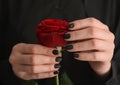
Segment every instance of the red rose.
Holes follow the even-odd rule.
[[[39,43],[45,46],[52,47],[58,46],[62,46],[66,45],[67,42],[64,40],[63,36],[67,31],[68,33],[67,25],[68,27],[68,22],[64,20],[54,19],[46,19],[42,21],[38,26],[37,30],[36,30]]]

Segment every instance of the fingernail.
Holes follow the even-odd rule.
[[[78,58],[79,56],[80,55],[75,53],[73,56],[74,58]]]
[[[70,34],[65,34],[64,37],[64,39],[69,39],[70,38]]]
[[[74,27],[74,24],[73,23],[68,25],[68,29],[70,29]]]
[[[61,62],[62,61],[62,57],[57,57],[56,60],[56,62]]]
[[[55,71],[54,73],[55,75],[60,73],[58,72],[60,71]]]
[[[59,53],[58,50],[53,50],[52,54],[53,53],[55,55],[57,55]]]
[[[59,64],[55,64],[54,68],[60,68],[62,66]]]
[[[69,50],[73,49],[73,45],[66,45],[68,46],[64,46],[63,49],[68,50]]]

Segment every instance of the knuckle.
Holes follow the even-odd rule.
[[[36,53],[37,49],[37,46],[35,45],[33,45],[31,49],[31,51],[33,54]]]
[[[19,47],[24,47],[25,43],[17,43],[19,44],[14,45],[12,49],[13,52],[17,50],[18,50]]]
[[[94,52],[93,55],[93,59],[94,61],[98,61],[99,59],[98,53]]]
[[[9,61],[12,65],[14,61],[15,60],[13,56],[11,55],[9,59]]]
[[[91,37],[94,38],[95,37],[97,33],[96,34],[96,29],[91,27],[90,29],[89,27],[89,32]]]
[[[12,51],[15,51],[19,45],[20,44],[17,44],[13,46]]]
[[[30,64],[35,65],[36,63],[35,55],[31,55],[29,59],[30,60]]]
[[[81,33],[79,31],[75,31],[72,36],[73,39],[78,39],[79,37],[77,36]]]
[[[110,30],[109,29],[108,25],[104,24],[106,30]]]
[[[100,43],[95,39],[93,39],[91,40],[93,49],[98,49],[100,47]]]
[[[111,35],[110,37],[113,41],[115,39],[115,35],[111,32],[110,31]]]
[[[36,73],[36,69],[35,66],[31,66],[30,72],[32,73]]]
[[[91,26],[94,26],[95,25],[97,20],[93,17],[91,17],[90,16],[89,21],[91,24]]]
[[[15,54],[13,52],[10,54],[9,61],[11,64],[14,64],[15,60],[16,62]]]
[[[76,51],[81,48],[81,44],[79,43],[76,44],[75,43],[73,47],[75,51]]]
[[[49,71],[53,71],[53,66],[51,65],[49,65]]]

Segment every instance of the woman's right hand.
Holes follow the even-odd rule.
[[[56,76],[57,72],[60,67],[59,62],[63,59],[59,56],[61,56],[61,53],[57,53],[59,52],[57,50],[53,48],[49,48],[41,45],[35,44],[29,44],[21,43],[16,45],[15,45],[12,50],[9,60],[12,66],[14,72],[16,76],[24,80],[39,79],[49,78],[52,77]]]

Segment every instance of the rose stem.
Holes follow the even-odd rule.
[[[56,85],[59,85],[59,75],[57,73],[56,80]]]
[[[59,85],[59,74],[57,74],[56,79],[56,85]],[[58,46],[56,47],[59,52],[61,52],[62,48],[63,47]]]

